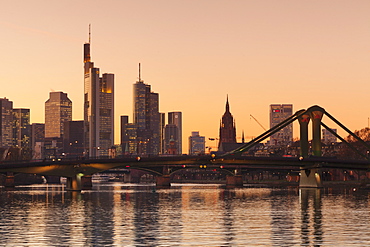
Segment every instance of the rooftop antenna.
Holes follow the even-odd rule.
[[[89,42],[88,42],[90,45],[91,41],[91,24],[89,24]]]
[[[141,82],[141,64],[139,62],[139,82]]]

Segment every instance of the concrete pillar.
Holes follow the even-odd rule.
[[[320,169],[316,168],[311,168],[313,169],[307,169],[301,170],[299,186],[305,188],[318,188],[322,187],[322,183],[321,178]]]
[[[170,176],[168,175],[165,175],[161,176],[157,176],[156,179],[156,186],[159,187],[170,187],[171,183],[170,182]]]
[[[92,189],[92,175],[86,175],[82,177],[81,178],[81,185],[82,189],[87,190]]]
[[[82,187],[81,186],[81,175],[79,174],[74,175],[76,176],[71,177],[67,177],[67,186],[66,184],[67,188],[65,189],[72,191],[81,191]]]
[[[300,156],[304,158],[308,157],[309,146],[308,137],[308,126],[310,119],[310,118],[309,114],[305,114],[301,116],[298,119],[300,126]],[[304,111],[303,109],[302,111]]]
[[[12,172],[7,172],[4,186],[10,188],[15,187],[14,177],[14,173]]]
[[[322,152],[321,135],[321,121],[323,116],[323,112],[322,108],[318,107],[316,107],[311,111],[312,123],[312,137],[313,135],[312,142],[312,151],[314,156],[321,156]]]
[[[241,175],[236,175],[234,176],[226,176],[226,186],[229,187],[243,187],[243,180]]]

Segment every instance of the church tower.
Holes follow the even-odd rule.
[[[230,112],[229,104],[228,100],[228,96],[227,95],[226,108],[225,113],[223,114],[220,126],[219,139],[219,150],[222,145],[222,143],[236,143],[236,129],[234,120],[232,115]]]

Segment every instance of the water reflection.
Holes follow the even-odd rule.
[[[349,189],[248,188],[226,189],[216,185],[178,185],[171,188],[155,190],[154,186],[128,186],[124,184],[97,185],[92,191],[74,192],[65,191],[61,186],[42,187],[38,186],[21,187],[14,191],[0,191],[0,246],[48,246],[52,245],[75,246],[253,246],[257,245],[268,246],[302,246],[340,245],[362,246],[370,241],[370,230],[367,225],[370,218],[369,192]]]
[[[321,189],[313,189],[305,188],[300,190],[301,217],[301,235],[302,245],[309,246],[311,245],[316,246],[322,246],[322,237],[323,233],[322,226],[322,214],[321,209],[322,205],[321,194]]]

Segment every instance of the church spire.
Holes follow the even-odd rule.
[[[229,106],[228,97],[228,93],[227,95],[226,108],[226,112],[229,112]]]

